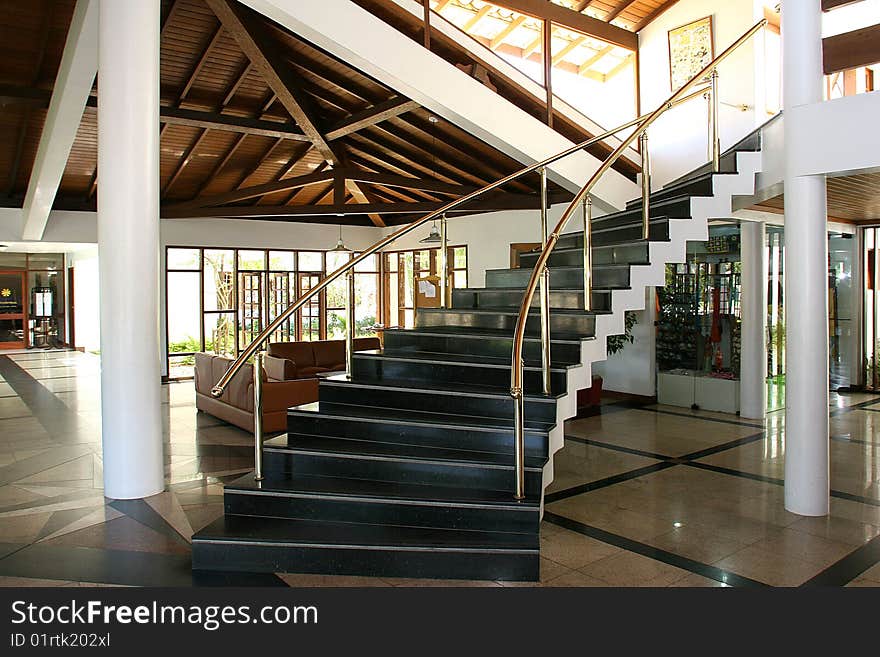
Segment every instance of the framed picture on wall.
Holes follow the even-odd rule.
[[[701,70],[713,60],[714,54],[713,23],[712,16],[708,16],[668,31],[670,75],[671,87],[673,92],[679,89]]]

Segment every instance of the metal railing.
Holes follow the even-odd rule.
[[[515,483],[515,499],[525,498],[524,437],[524,365],[522,354],[527,319],[536,290],[540,282],[543,298],[548,261],[563,231],[579,204],[586,202],[594,186],[633,142],[639,140],[642,159],[642,238],[648,241],[650,234],[650,164],[646,131],[658,118],[685,98],[691,89],[709,79],[710,106],[712,166],[712,172],[719,172],[721,159],[719,131],[717,66],[763,28],[767,21],[762,19],[739,38],[664,102],[661,106],[638,123],[636,128],[607,158],[575,196],[544,244],[524,293],[514,334],[511,361],[511,395],[514,401]],[[592,247],[589,243],[591,218],[588,205],[584,205],[584,262],[586,267],[590,264],[586,252]],[[586,282],[593,272],[585,270],[585,295],[589,292]],[[544,336],[542,317],[542,342]]]
[[[676,93],[657,111],[643,115],[573,146],[541,161],[528,166],[444,205],[380,240],[330,273],[291,304],[263,329],[239,355],[212,389],[211,394],[219,398],[250,358],[254,356],[255,480],[262,480],[262,443],[263,344],[294,314],[341,276],[345,275],[347,285],[346,368],[349,374],[352,370],[355,323],[355,303],[354,272],[357,265],[401,238],[439,217],[441,230],[440,257],[440,307],[446,307],[448,294],[447,213],[489,192],[497,189],[527,174],[538,171],[541,177],[541,255],[526,290],[514,339],[511,393],[515,400],[516,498],[522,500],[524,487],[523,444],[522,346],[525,325],[524,318],[532,302],[538,279],[542,280],[540,301],[543,384],[544,394],[551,394],[550,379],[550,304],[549,271],[546,267],[546,261],[575,206],[583,201],[584,269],[584,309],[589,312],[592,307],[591,221],[593,204],[588,194],[600,176],[606,172],[632,142],[643,134],[647,126],[666,110],[697,97],[712,93],[712,87],[707,86],[691,93],[685,93],[700,82],[712,68],[762,26],[763,22],[757,25],[720,56],[713,63]],[[556,162],[630,128],[636,128],[604,162],[587,184],[579,191],[552,233],[547,234],[548,196],[546,167]],[[642,153],[643,166],[648,161],[646,143]],[[650,193],[650,180],[643,186],[643,194]],[[647,240],[647,214],[643,233]],[[720,154],[713,159],[720,161]]]

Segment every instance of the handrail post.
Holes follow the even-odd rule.
[[[524,444],[524,397],[522,389],[513,389],[511,392],[513,398],[514,408],[514,440],[515,462],[515,490],[514,499],[521,500],[525,498],[525,493]],[[521,360],[518,366],[522,371],[523,364]]]
[[[645,241],[649,239],[650,220],[650,201],[651,185],[650,162],[648,147],[648,137],[647,132],[643,132],[639,137],[639,143],[641,158],[641,179],[642,201],[642,237]]]
[[[592,259],[591,246],[592,200],[588,194],[584,199],[582,208],[583,214],[583,258],[584,280],[584,310],[589,313],[592,309]]]
[[[347,292],[346,306],[347,310],[346,333],[345,340],[346,362],[346,369],[349,379],[352,379],[353,365],[353,356],[354,350],[353,346],[355,329],[355,288],[354,269],[349,269],[346,274]]]
[[[713,172],[716,173],[720,172],[720,143],[719,108],[720,110],[718,87],[719,76],[716,68],[712,70],[710,77],[711,89],[710,95],[711,133],[712,164]]]
[[[551,395],[551,364],[550,341],[550,275],[549,268],[545,266],[542,272],[540,292],[541,349],[542,375],[543,391],[545,395]],[[540,171],[541,179],[541,236],[542,248],[546,248],[547,241],[548,197],[547,174],[546,167],[542,167]]]
[[[440,280],[439,284],[440,290],[440,308],[448,308],[448,278],[449,278],[448,253],[447,219],[444,213],[440,220],[440,234],[441,238],[439,267],[440,271]]]
[[[258,482],[263,480],[263,442],[264,438],[263,419],[263,368],[265,352],[259,351],[254,355],[253,372],[254,408],[254,435],[255,457],[254,480]]]

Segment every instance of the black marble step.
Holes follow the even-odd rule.
[[[348,478],[414,484],[421,484],[511,492],[515,490],[514,453],[484,452],[378,442],[369,439],[361,440],[288,434],[266,441],[264,445],[264,470],[267,478],[296,477],[302,475]],[[542,469],[546,459],[526,456],[526,489],[529,494],[539,495],[542,483]]]
[[[288,434],[293,435],[320,435],[343,438],[367,439],[390,443],[501,453],[511,453],[514,445],[512,419],[454,415],[420,411],[337,404],[326,408],[318,402],[288,409]],[[546,458],[548,454],[548,434],[554,425],[535,421],[527,417],[525,421],[525,453],[536,458]]]
[[[407,350],[442,353],[469,354],[511,358],[513,330],[495,330],[437,326],[411,329],[385,330],[384,335],[385,349],[401,351]],[[553,360],[567,364],[578,364],[581,359],[581,338],[574,336],[565,339],[557,333],[551,333],[551,351]],[[523,345],[523,355],[526,360],[538,360],[541,356],[541,345],[539,336],[527,336]]]
[[[420,328],[440,326],[452,326],[466,328],[503,330],[513,332],[518,322],[519,310],[513,307],[499,308],[452,308],[448,309],[434,308],[419,308],[416,312],[416,326]],[[571,310],[557,309],[550,313],[550,324],[551,334],[558,332],[564,334],[592,337],[595,333],[595,316],[599,311],[587,313],[582,310]],[[525,330],[527,335],[540,336],[541,319],[539,310],[532,309],[527,316]]]
[[[457,309],[511,307],[518,309],[522,301],[523,291],[515,288],[459,288],[453,290],[452,301],[452,307]],[[550,300],[551,309],[583,310],[584,291],[582,287],[573,289],[551,289]],[[592,310],[611,312],[611,291],[592,289]],[[540,297],[537,293],[532,300],[532,308],[539,308]],[[582,250],[578,249],[578,253],[582,258]]]
[[[761,150],[761,136],[765,127],[780,115],[777,115],[735,144],[729,149],[723,152],[720,161],[720,174],[734,174],[738,172],[736,164],[736,154],[740,152],[753,152]],[[670,182],[666,187],[687,181],[712,172],[712,162],[708,162]]]
[[[597,289],[623,289],[629,287],[630,273],[629,265],[613,264],[608,265],[597,265],[593,267],[593,286]],[[486,271],[485,287],[511,287],[524,289],[532,274],[532,268],[519,268],[517,269],[492,269]],[[580,264],[576,266],[559,266],[550,268],[550,287],[568,289],[583,287],[583,268]]]
[[[411,382],[421,384],[440,382],[451,384],[479,385],[504,391],[509,390],[511,368],[510,359],[460,355],[452,355],[424,352],[409,352],[401,353],[374,350],[355,353],[352,366],[355,381],[396,382]],[[524,369],[524,384],[526,392],[537,393],[543,391],[543,377],[541,365],[529,361]],[[561,391],[567,390],[567,366],[551,362],[551,389]]]
[[[592,262],[594,266],[613,264],[618,265],[632,265],[649,264],[649,256],[648,241],[640,239],[635,241],[597,245],[593,244],[592,253]],[[582,266],[583,260],[582,233],[577,238],[562,236],[550,256],[548,263],[548,267],[563,266]],[[534,268],[540,255],[540,249],[533,252],[524,253],[520,255],[520,267],[530,269]],[[575,245],[562,245],[563,241],[567,242],[573,239]]]
[[[714,174],[710,172],[701,174],[668,184],[659,190],[652,191],[650,199],[652,204],[661,202],[669,199],[683,196],[694,197],[708,197],[713,195],[713,180],[715,175],[731,175],[729,174]],[[641,209],[643,200],[639,197],[628,202],[626,206],[626,210]]]
[[[260,482],[255,481],[250,473],[224,487],[225,514],[379,524],[393,526],[430,527],[474,531],[538,532],[540,520],[540,494],[531,495],[520,501],[514,500],[510,492],[402,483],[303,475],[279,480],[267,478]]]
[[[625,227],[642,225],[642,217],[641,204],[640,206],[593,218],[593,235],[597,238],[603,233],[612,232],[616,238],[617,234],[613,232]],[[690,218],[691,206],[691,197],[686,195],[667,198],[651,204],[650,209],[650,219],[657,219],[668,218],[675,219],[685,219]]]
[[[321,407],[333,409],[335,404],[371,406],[385,408],[498,418],[513,418],[514,402],[508,393],[478,386],[452,385],[439,383],[432,385],[378,383],[351,381],[343,374],[322,379],[319,385],[319,396]],[[556,396],[528,395],[524,399],[525,416],[535,421],[554,424],[556,420]]]
[[[192,541],[193,568],[199,570],[319,573],[389,577],[485,579],[489,580],[538,581],[540,553],[538,533],[516,533],[469,531],[258,517],[225,515],[195,534]]]

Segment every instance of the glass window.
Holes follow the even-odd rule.
[[[378,259],[375,253],[367,257],[366,259],[355,265],[355,272],[378,272]]]
[[[239,304],[238,308],[239,328],[239,338],[238,349],[245,349],[263,329],[263,301],[264,283],[266,274],[262,272],[245,271],[239,273]]]
[[[234,250],[204,250],[204,311],[227,310],[233,310],[235,298],[234,293]]]
[[[195,358],[191,355],[183,356],[169,356],[168,361],[168,378],[173,380],[176,379],[182,379],[193,378],[194,374],[194,366]]]
[[[314,271],[321,272],[324,270],[323,265],[323,252],[312,252],[302,251],[298,253],[298,271]]]
[[[199,304],[200,272],[179,272],[173,271],[167,273],[167,315],[168,353],[192,353],[202,351],[201,338],[201,322]]]
[[[27,269],[27,254],[21,253],[8,253],[0,252],[0,269]]]
[[[240,250],[238,252],[239,262],[238,266],[240,270],[253,270],[260,271],[266,269],[266,252],[261,250]]]
[[[355,334],[358,337],[375,335],[374,325],[378,322],[379,312],[379,274],[375,274],[355,274],[355,283],[356,300],[355,309]]]
[[[309,341],[321,339],[321,308],[320,293],[310,298],[309,302],[297,313],[299,318],[300,328],[299,340]],[[321,278],[319,274],[307,273],[298,273],[300,295],[304,294],[319,282]]]
[[[235,312],[229,312],[215,313],[204,314],[205,349],[207,353],[229,356],[234,356],[236,352],[235,343]]]
[[[62,269],[64,265],[64,258],[63,254],[36,253],[28,255],[28,269]]]
[[[295,271],[295,253],[292,251],[269,251],[269,269],[273,271]]]
[[[167,259],[166,266],[168,270],[200,270],[200,253],[199,249],[169,248],[167,251]]]

